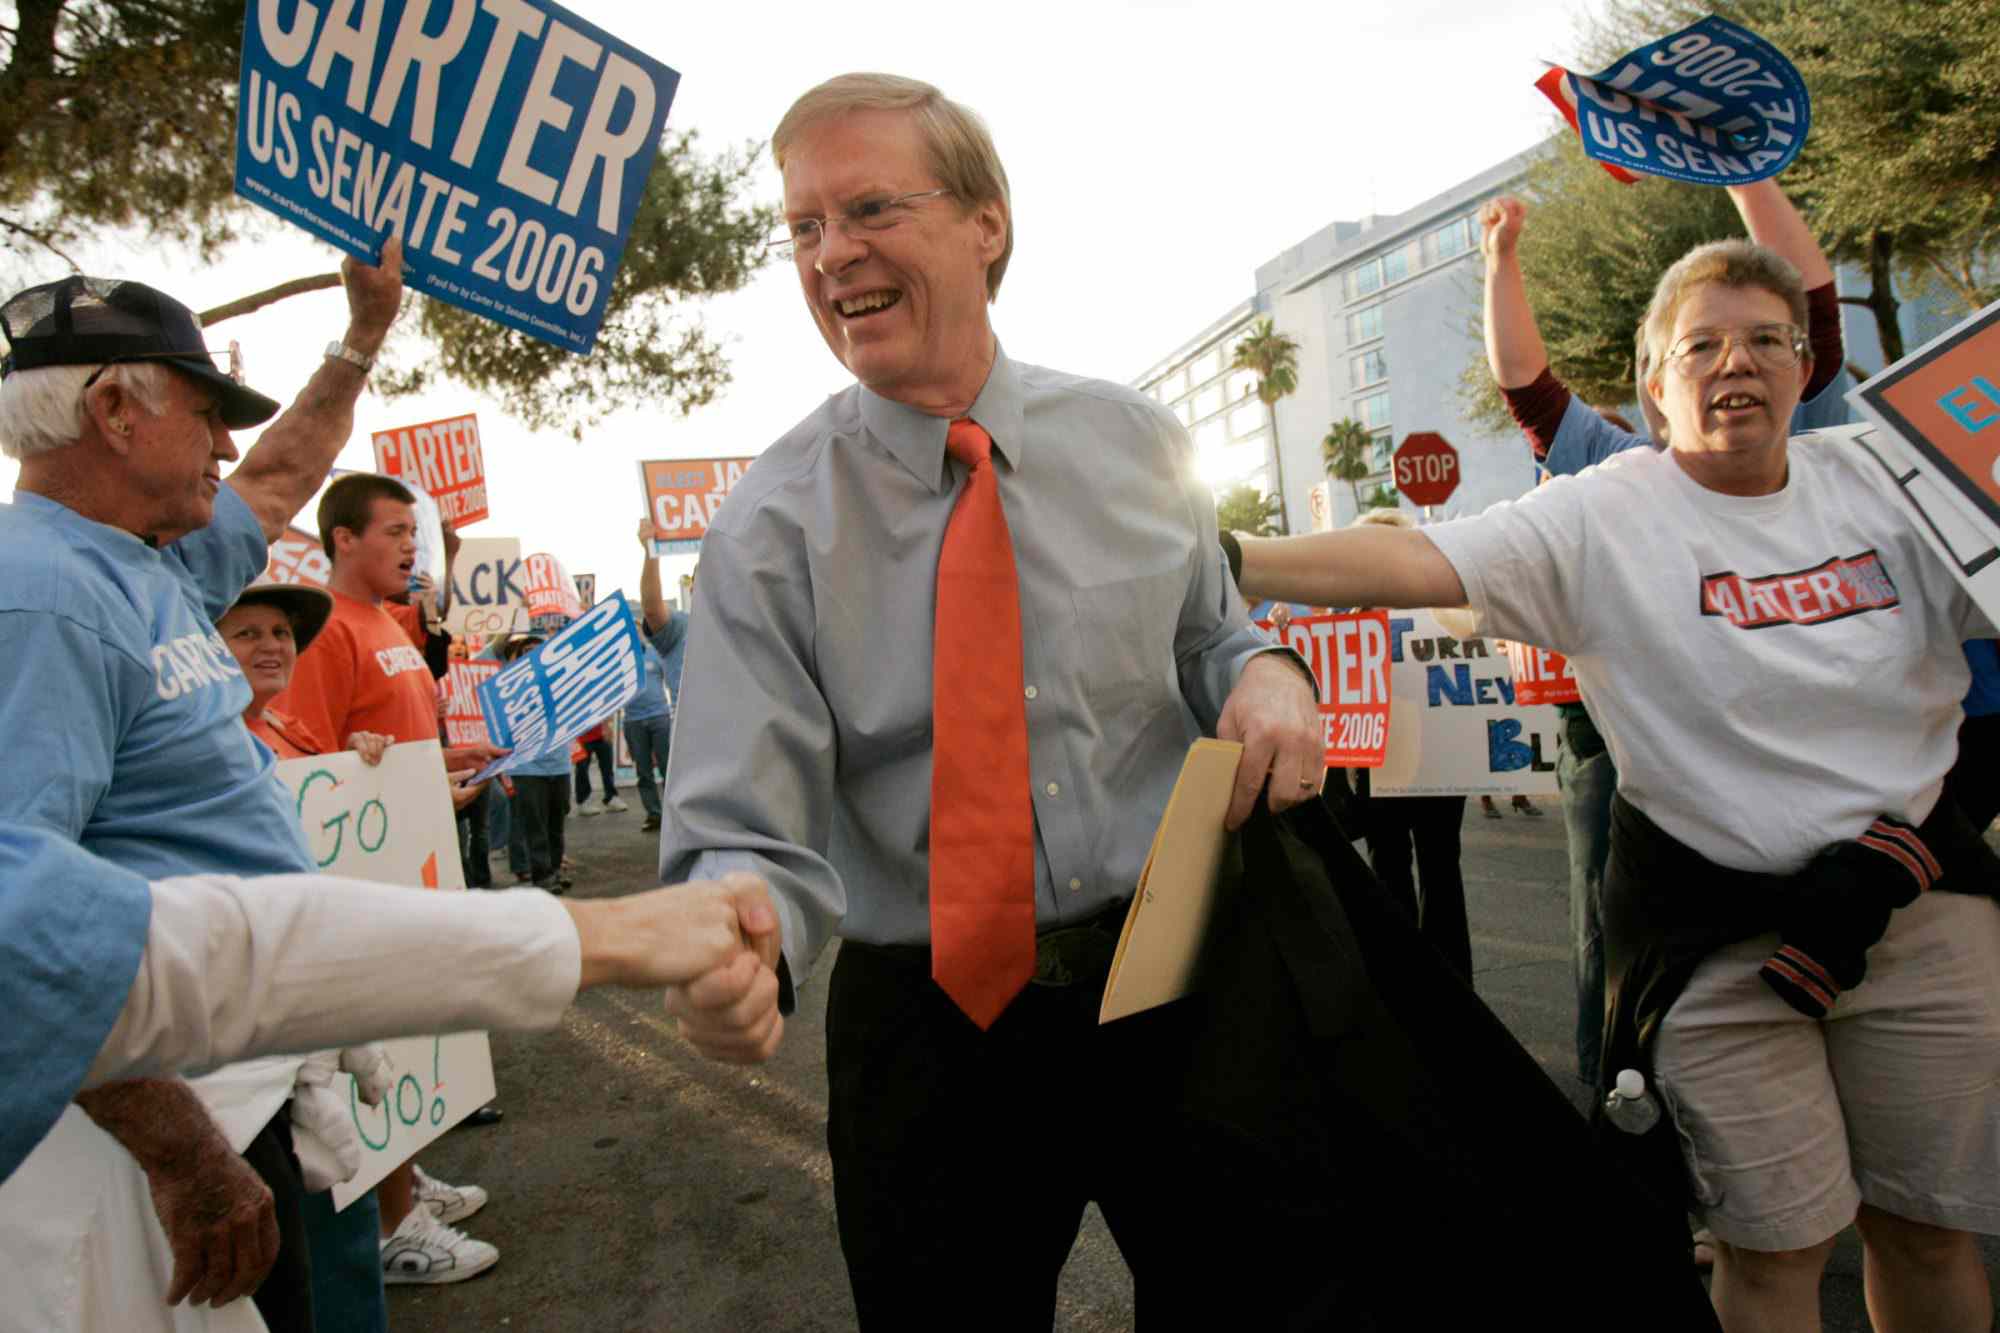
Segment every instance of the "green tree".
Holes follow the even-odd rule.
[[[106,231],[131,229],[152,241],[186,245],[207,262],[247,235],[283,225],[233,195],[233,152],[245,0],[14,0],[11,27],[0,14],[0,239],[15,284],[45,278],[49,255],[75,270],[69,251]],[[385,393],[414,391],[447,374],[491,395],[529,424],[582,426],[621,406],[665,402],[686,410],[710,400],[730,381],[726,356],[688,305],[699,298],[740,288],[764,261],[777,210],[749,203],[757,145],[708,154],[698,151],[692,133],[664,135],[592,356],[582,359],[457,309],[413,296],[421,308],[401,323],[375,387]],[[202,313],[211,325],[300,293],[338,285],[332,271],[302,277]]]
[[[1806,211],[1832,257],[1862,265],[1869,274],[1869,291],[1855,300],[1873,313],[1889,361],[1903,356],[1894,281],[1935,290],[1970,313],[2000,297],[2000,266],[1995,263],[2000,233],[2000,27],[1988,0],[1787,0],[1765,33],[1796,62],[1813,97],[1814,118],[1806,148],[1785,182],[1803,195]]]
[[[1712,12],[1761,34],[1789,56],[1802,73],[1812,99],[1813,119],[1805,147],[1782,178],[1833,260],[1860,266],[1868,276],[1868,291],[1841,299],[1869,310],[1889,362],[1904,354],[1895,285],[1935,287],[1970,313],[2000,294],[1993,257],[2000,230],[2000,37],[1989,0],[1610,0],[1592,31],[1585,64],[1598,68],[1625,52]]]
[[[1249,371],[1257,377],[1256,394],[1266,407],[1271,429],[1275,475],[1277,479],[1280,532],[1288,531],[1283,514],[1283,480],[1282,455],[1278,450],[1277,403],[1297,390],[1298,342],[1290,336],[1276,332],[1273,319],[1265,318],[1256,322],[1236,346],[1232,360],[1232,369]]]
[[[1369,454],[1373,441],[1365,425],[1352,417],[1333,422],[1322,442],[1321,450],[1326,472],[1332,479],[1349,483],[1357,515],[1364,507],[1358,485],[1371,474]]]
[[[1281,502],[1278,497],[1266,494],[1253,484],[1243,483],[1229,488],[1216,497],[1215,503],[1218,528],[1224,531],[1234,531],[1260,536],[1280,535]]]
[[[1363,509],[1388,508],[1400,508],[1400,497],[1398,491],[1391,485],[1384,483],[1374,487],[1364,501]]]

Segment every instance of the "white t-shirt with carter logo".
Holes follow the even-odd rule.
[[[1960,644],[1996,631],[1929,549],[1869,457],[1835,437],[1804,435],[1790,440],[1788,482],[1775,495],[1736,498],[1700,487],[1667,453],[1633,451],[1472,517],[1425,529],[1460,575],[1484,633],[1553,648],[1570,658],[1585,702],[1617,763],[1621,794],[1673,836],[1726,867],[1776,873],[1792,871],[1829,842],[1854,836],[1885,811],[1921,822],[1953,761],[1969,674]]]

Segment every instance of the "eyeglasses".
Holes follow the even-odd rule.
[[[801,218],[788,223],[785,229],[772,238],[772,244],[782,254],[811,254],[817,250],[828,226],[839,226],[852,236],[859,232],[883,232],[895,226],[910,214],[916,201],[953,194],[947,187],[889,197],[862,199],[850,205],[834,216]]]
[[[1668,350],[1664,359],[1675,367],[1683,376],[1692,378],[1708,374],[1726,361],[1731,344],[1743,347],[1761,368],[1773,370],[1798,366],[1806,346],[1806,339],[1797,327],[1788,323],[1770,323],[1733,330],[1700,329],[1692,331],[1677,340]]]

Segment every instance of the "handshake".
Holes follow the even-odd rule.
[[[582,948],[581,990],[602,984],[664,990],[668,1012],[679,1020],[683,1032],[705,1056],[734,1063],[758,1063],[771,1057],[781,1042],[784,1022],[779,1010],[780,933],[777,914],[763,879],[736,871],[716,880],[690,882],[619,898],[563,901],[576,926]]]

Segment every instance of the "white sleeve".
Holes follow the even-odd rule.
[[[1582,628],[1588,617],[1583,607],[1590,554],[1584,493],[1593,489],[1594,473],[1583,477],[1557,476],[1519,500],[1498,503],[1477,515],[1421,529],[1457,571],[1483,634],[1573,654],[1582,649]]]
[[[553,1027],[578,990],[582,950],[573,922],[561,904],[543,891],[426,892],[313,874],[248,878],[208,875],[155,880],[148,941],[125,1006],[88,1072],[86,1088],[111,1080],[209,1068],[260,1055],[342,1047],[376,1039],[454,1031]]]

